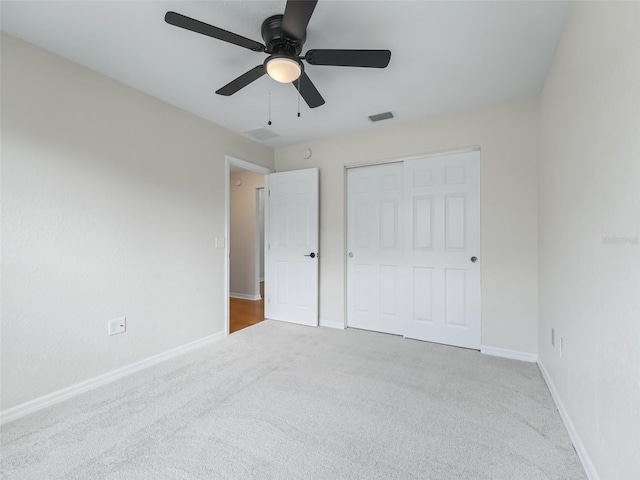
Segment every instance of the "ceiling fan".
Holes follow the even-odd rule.
[[[311,109],[325,104],[324,100],[304,70],[303,60],[312,65],[344,66],[355,67],[385,68],[389,63],[391,54],[390,50],[364,50],[324,49],[308,50],[304,56],[300,55],[306,39],[306,29],[318,0],[287,0],[284,15],[275,15],[268,18],[262,23],[261,31],[264,44],[194,19],[175,12],[166,12],[165,21],[169,24],[205,35],[255,51],[270,54],[263,64],[255,67],[216,91],[218,95],[230,96],[266,74],[278,82],[293,84]]]

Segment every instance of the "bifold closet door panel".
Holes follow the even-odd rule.
[[[480,152],[469,152],[351,169],[347,173],[347,326],[402,335],[412,338],[477,349],[480,345]]]
[[[459,154],[404,161],[404,173],[405,217],[411,219],[404,224],[405,249],[404,256],[409,271],[408,286],[403,299],[406,337],[476,349],[480,347],[480,158],[479,151]]]
[[[403,167],[401,162],[351,169],[347,171],[347,322],[350,327],[403,335],[401,295],[405,286],[402,260],[403,188]]]

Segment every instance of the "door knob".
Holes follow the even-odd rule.
[[[349,252],[348,255],[351,259],[354,255],[353,252]]]
[[[478,258],[476,256],[472,256],[470,259],[473,263],[477,262]]]
[[[305,255],[303,256],[308,257],[315,258],[316,256],[316,254],[312,252],[313,253],[307,254],[309,255]]]

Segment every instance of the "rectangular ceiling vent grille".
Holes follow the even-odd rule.
[[[394,117],[393,113],[389,111],[389,112],[380,113],[378,114],[372,115],[368,117],[371,122],[376,122],[380,121],[394,118]]]
[[[243,132],[247,135],[257,140],[263,141],[272,139],[280,136],[267,128],[263,127]]]

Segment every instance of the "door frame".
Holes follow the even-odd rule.
[[[223,241],[224,239],[224,271],[225,279],[224,283],[225,327],[225,336],[229,336],[230,324],[230,303],[229,299],[230,289],[230,189],[230,169],[231,165],[267,176],[275,171],[263,166],[246,161],[230,155],[225,155],[225,227]],[[265,203],[269,200],[265,196]],[[265,186],[267,181],[265,177]]]
[[[481,146],[479,145],[469,145],[464,147],[430,151],[426,153],[400,156],[381,159],[350,163],[344,165],[343,176],[343,220],[344,218],[343,229],[344,233],[343,240],[343,275],[344,289],[343,293],[344,315],[344,329],[348,329],[347,281],[348,283],[347,264],[348,240],[347,238],[348,222],[348,184],[347,175],[349,169],[363,167],[395,163],[419,159],[472,152],[480,152],[479,202],[480,216],[480,252],[481,258],[483,258],[482,223],[483,202],[482,193],[482,175],[483,171],[482,152]],[[482,347],[482,267],[480,273],[480,343]]]
[[[266,230],[265,218],[266,206],[266,195],[267,181],[266,179],[263,187],[256,188],[255,202],[256,204],[256,226],[255,257],[255,269],[256,275],[255,282],[256,291],[260,293],[260,283],[264,281],[264,270],[263,272],[263,276],[260,275],[260,240],[261,232],[263,239],[262,251],[263,271],[266,267],[265,260],[265,255],[264,242],[266,242],[266,238],[264,234]],[[262,230],[260,227],[260,197],[262,194]]]

